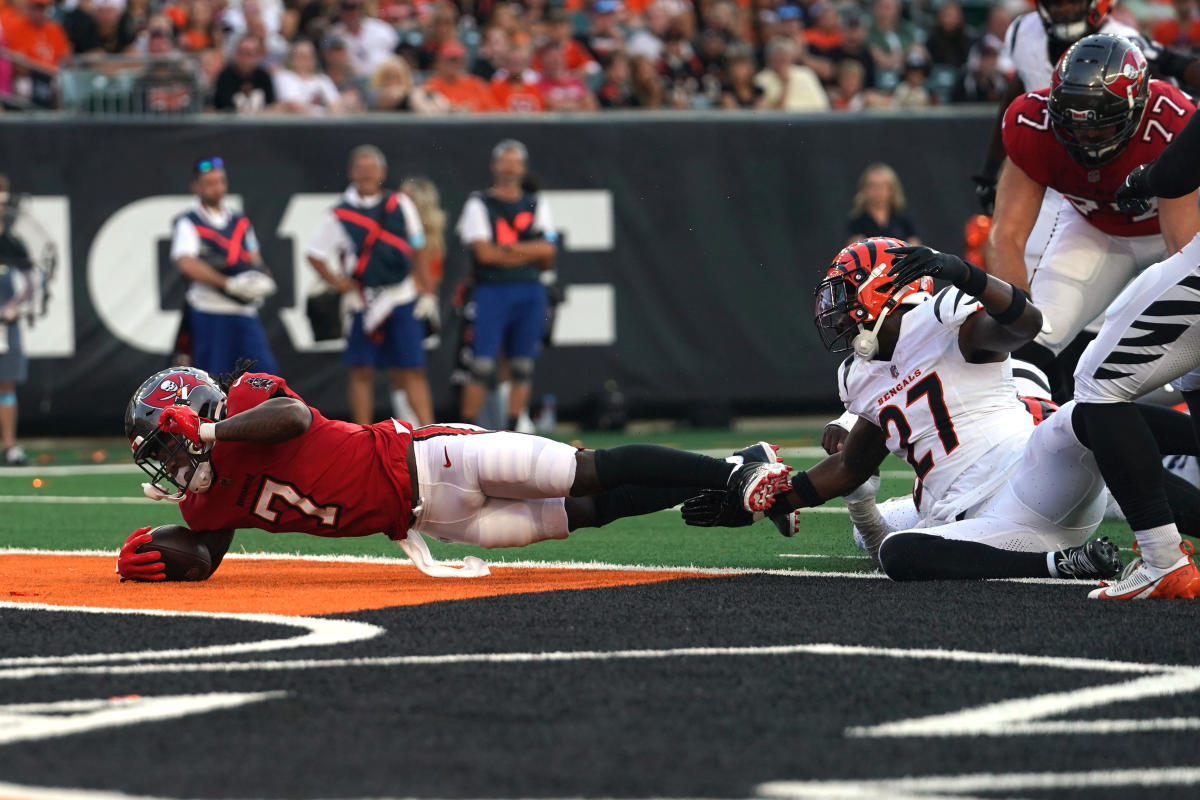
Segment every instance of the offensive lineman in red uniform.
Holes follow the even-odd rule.
[[[545,438],[462,425],[411,427],[395,419],[367,426],[327,419],[293,392],[281,377],[259,373],[242,373],[225,391],[200,370],[178,367],[159,372],[143,383],[126,408],[126,430],[136,461],[152,478],[142,487],[149,498],[178,502],[185,520],[217,568],[237,528],[257,528],[273,532],[299,532],[328,537],[363,536],[381,532],[399,541],[418,567],[430,574],[443,574],[447,568],[433,562],[419,537],[408,536],[410,530],[448,541],[491,547],[521,546],[546,539],[567,537],[569,531],[674,506],[704,488],[724,488],[750,511],[762,511],[787,484],[788,467],[777,460],[772,447],[763,442],[736,453],[741,459],[723,460],[665,447],[635,444],[604,450],[582,450]],[[146,528],[133,532],[120,552],[118,570],[124,579],[163,580],[167,577],[157,551],[135,552],[152,538]],[[171,494],[159,483],[165,480],[179,490]]]
[[[1183,127],[1195,109],[1191,99],[1167,83],[1150,79],[1145,57],[1131,41],[1108,33],[1082,38],[1059,59],[1050,88],[1025,94],[1011,103],[1004,117],[1003,138],[1009,161],[1000,177],[994,221],[989,236],[986,257],[989,273],[1029,292],[1045,316],[1045,327],[1035,341],[1014,355],[1038,365],[1055,379],[1054,360],[1088,324],[1099,317],[1136,273],[1182,247],[1200,230],[1196,193],[1159,203],[1140,216],[1120,212],[1112,196],[1133,167],[1154,160]],[[1046,249],[1030,280],[1022,256],[1047,188],[1059,191],[1065,198]]]

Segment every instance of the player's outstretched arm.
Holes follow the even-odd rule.
[[[856,489],[874,475],[888,454],[885,435],[879,427],[861,420],[848,434],[841,450],[823,460],[810,470],[797,472],[793,478],[790,491],[778,496],[772,508],[773,513],[818,506],[833,498],[842,496]]]
[[[925,276],[947,280],[967,295],[976,298],[987,314],[976,313],[967,319],[959,329],[959,348],[965,359],[972,364],[1003,360],[1010,352],[1033,340],[1042,328],[1042,314],[1029,300],[1025,292],[952,254],[944,253],[922,246],[890,247],[886,252],[897,257],[887,274],[892,277],[894,286],[904,286]]]
[[[277,443],[297,437],[306,432],[312,421],[312,411],[300,400],[293,397],[278,397],[269,399],[254,407],[218,422],[202,419],[188,406],[168,406],[159,416],[158,427],[165,432],[182,435],[195,444],[200,445],[216,441],[249,441],[267,443]]]

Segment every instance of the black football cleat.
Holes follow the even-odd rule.
[[[726,460],[736,464],[757,463],[779,463],[778,447],[763,440],[755,444],[736,451]],[[768,515],[768,518],[781,534],[786,537],[791,537],[798,531],[798,516],[795,510]]]
[[[773,463],[750,462],[734,469],[729,477],[727,490],[745,510],[753,512],[765,511],[773,504],[776,494],[786,491],[789,487],[788,476],[792,468],[777,461]]]
[[[1091,580],[1105,580],[1113,577],[1121,571],[1122,565],[1118,548],[1106,536],[1087,541],[1083,545],[1066,549],[1055,554],[1055,567],[1059,577],[1066,579]]]

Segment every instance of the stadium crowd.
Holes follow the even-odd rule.
[[[1027,0],[724,0],[435,0],[0,0],[0,95],[54,105],[53,76],[79,55],[123,54],[194,64],[196,106],[238,113],[266,112],[321,115],[370,111],[407,111],[418,113],[593,110],[598,108],[848,110],[1001,100],[1012,67],[1002,51],[1004,33],[1014,16],[1032,8]],[[1121,4],[1114,13],[1165,43],[1188,47],[1200,46],[1200,11],[1197,0]],[[160,98],[151,110],[171,110],[173,104]]]

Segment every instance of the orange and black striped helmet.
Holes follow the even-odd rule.
[[[815,323],[824,344],[832,352],[851,350],[851,342],[862,326],[884,316],[906,299],[933,290],[933,280],[927,276],[906,285],[893,288],[891,278],[886,275],[895,258],[884,251],[889,248],[907,246],[906,242],[894,238],[874,237],[851,244],[838,253],[815,291]]]

